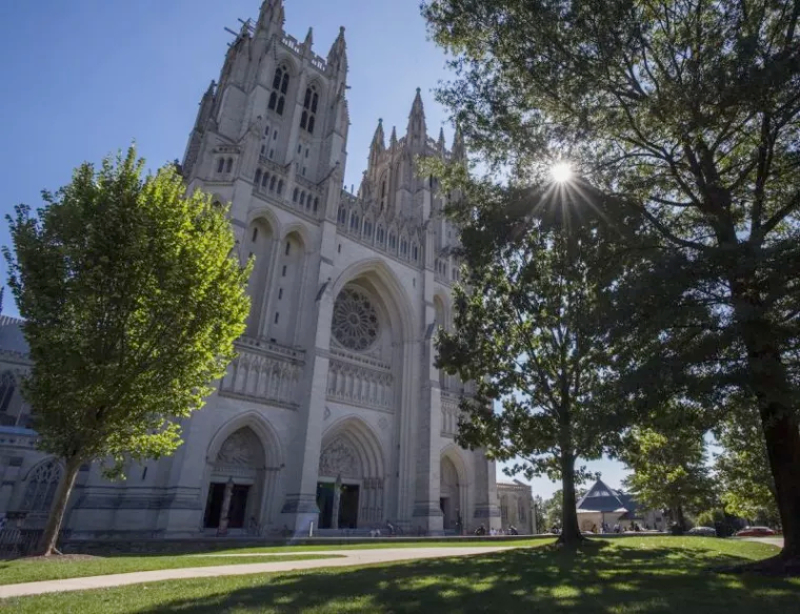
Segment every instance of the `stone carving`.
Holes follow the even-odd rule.
[[[455,437],[458,431],[458,420],[461,413],[458,399],[452,398],[448,396],[442,395],[441,408],[441,435],[447,437]]]
[[[228,371],[221,384],[220,391],[231,393],[261,402],[268,401],[276,401],[281,403],[295,405],[297,397],[296,390],[301,372],[301,365],[278,356],[272,357],[239,347],[239,355],[231,364]]]
[[[328,398],[336,401],[389,410],[393,409],[393,375],[389,372],[360,366],[332,359],[329,364],[327,392]]]
[[[340,475],[343,477],[356,478],[360,478],[360,464],[356,451],[345,441],[342,438],[338,437],[324,448],[320,458],[319,471],[319,476],[335,477]]]
[[[379,335],[379,323],[377,313],[368,296],[359,289],[352,287],[346,287],[339,294],[335,300],[332,326],[333,337],[345,348],[356,351],[363,351],[373,346]]]
[[[259,461],[260,456],[259,451],[260,443],[254,433],[248,428],[242,428],[235,432],[226,439],[217,455],[217,464],[228,465],[250,466]]]

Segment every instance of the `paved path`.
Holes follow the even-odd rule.
[[[748,537],[746,538],[738,538],[747,541],[757,542],[760,543],[764,543],[777,546],[783,549],[783,537]]]
[[[509,550],[509,547],[438,547],[434,548],[398,548],[303,552],[298,554],[319,554],[336,555],[343,558],[319,559],[227,565],[222,566],[160,570],[15,584],[0,586],[0,599],[6,598],[58,592],[105,588],[166,580],[282,572],[311,569],[366,565],[397,561],[482,554]],[[234,554],[214,556],[261,556],[258,554]],[[262,556],[273,556],[270,552]]]

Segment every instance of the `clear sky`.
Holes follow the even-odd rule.
[[[201,96],[211,79],[217,79],[230,34],[223,27],[239,30],[238,18],[257,18],[260,0],[81,0],[73,3],[60,0],[0,1],[0,56],[3,62],[0,114],[4,121],[0,151],[0,211],[4,216],[19,202],[38,207],[42,188],[53,190],[68,182],[73,168],[85,160],[95,161],[135,141],[152,168],[182,156]],[[310,25],[314,28],[314,49],[325,57],[341,26],[345,26],[350,71],[348,95],[352,125],[349,135],[346,185],[358,184],[366,163],[369,143],[379,118],[383,118],[387,136],[393,125],[404,132],[416,87],[422,88],[429,132],[435,137],[443,124],[449,147],[452,135],[445,110],[434,102],[432,90],[440,79],[447,79],[444,54],[429,41],[415,0],[285,0],[287,31],[302,41]],[[596,466],[612,487],[620,485],[621,469],[616,463],[603,462]],[[546,480],[536,480],[533,491],[547,497],[557,487]],[[1,224],[0,244],[9,244],[7,224]],[[3,313],[16,316],[16,309],[8,296]],[[5,281],[5,261],[0,268]]]

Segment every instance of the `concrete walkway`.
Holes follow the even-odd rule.
[[[295,571],[312,569],[368,565],[398,561],[484,554],[513,549],[509,547],[438,547],[434,548],[397,548],[305,552],[297,554],[319,554],[336,555],[343,558],[319,559],[227,565],[211,567],[185,568],[149,571],[15,584],[0,586],[0,599],[49,593],[106,588],[157,581]],[[251,554],[214,555],[219,556],[275,556],[271,553]]]

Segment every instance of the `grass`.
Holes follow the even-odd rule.
[[[266,557],[262,556],[221,557],[203,556],[131,556],[97,557],[86,559],[80,559],[53,557],[46,559],[41,558],[21,559],[0,562],[0,585],[15,584],[19,583],[144,571],[221,565],[277,562],[308,559],[339,558],[334,555],[315,555],[296,553]]]
[[[365,612],[374,613],[427,612],[443,613],[522,612],[573,614],[681,614],[800,613],[800,579],[720,575],[707,571],[708,566],[763,559],[778,552],[770,545],[709,538],[650,537],[592,541],[574,554],[545,546],[477,556],[280,574],[244,576],[165,582],[78,593],[65,593],[10,600],[0,603],[14,612],[44,614],[51,612],[91,614],[122,613],[157,614],[188,612],[203,614],[230,614],[307,612],[312,614]]]

